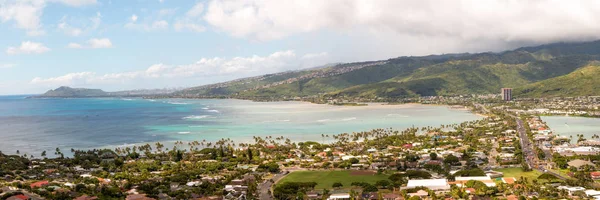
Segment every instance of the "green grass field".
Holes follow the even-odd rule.
[[[372,184],[380,180],[388,180],[389,175],[383,174],[379,175],[375,174],[352,174],[352,170],[346,170],[344,171],[302,171],[292,172],[282,179],[279,183],[288,182],[315,182],[318,184],[315,189],[331,189],[333,183],[338,182],[342,183],[344,186],[344,188],[350,188],[351,182],[366,182]]]
[[[513,177],[519,179],[517,178],[523,177],[527,178],[530,181],[535,179],[542,174],[541,172],[537,171],[535,171],[523,172],[522,168],[506,168],[502,169],[495,169],[495,171],[498,171],[503,173],[505,175],[502,177]]]

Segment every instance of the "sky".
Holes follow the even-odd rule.
[[[0,95],[15,94],[38,94],[60,86],[96,88],[112,91],[138,89],[189,87],[270,73],[314,67],[332,63],[378,60],[404,56],[414,56],[449,53],[500,51],[526,46],[556,42],[590,41],[600,39],[600,1],[526,0],[414,0],[151,0],[0,0]]]

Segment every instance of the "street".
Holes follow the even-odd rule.
[[[273,199],[273,198],[270,193],[270,190],[274,183],[277,183],[281,178],[285,177],[288,173],[289,172],[283,172],[276,174],[274,177],[268,180],[266,180],[262,183],[259,186],[259,199],[264,200],[269,200]],[[269,181],[272,180],[273,182]]]
[[[512,116],[516,118],[517,126],[517,130],[519,134],[522,150],[524,158],[529,168],[532,168],[532,166],[535,166],[535,154],[533,149],[532,144],[527,135],[526,130],[523,124],[524,124],[522,120],[516,116]]]

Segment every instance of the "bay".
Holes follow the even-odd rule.
[[[542,116],[542,120],[548,125],[550,129],[554,131],[554,133],[563,136],[572,136],[571,144],[575,144],[577,139],[577,134],[583,134],[585,138],[590,139],[595,134],[600,135],[600,118],[572,117],[574,116]]]
[[[410,127],[437,126],[481,119],[481,117],[465,110],[450,109],[446,106],[437,106],[413,104],[397,105],[341,106],[321,105],[302,102],[257,102],[227,99],[160,99],[92,98],[58,99],[28,99],[23,96],[1,96],[0,101],[0,151],[13,154],[18,150],[23,154],[27,153],[37,156],[43,151],[53,152],[57,146],[64,152],[74,149],[83,149],[124,146],[135,144],[162,142],[171,143],[175,141],[216,141],[222,138],[230,138],[237,143],[252,141],[253,136],[283,136],[294,141],[319,141],[326,140],[321,134],[330,135],[363,131],[379,128],[391,128],[402,130]]]

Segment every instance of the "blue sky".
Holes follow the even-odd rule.
[[[498,51],[528,45],[560,41],[598,40],[600,4],[595,1],[442,1],[342,0],[320,1],[242,0],[238,1],[204,0],[0,0],[0,94],[26,94],[39,93],[64,85],[76,87],[100,88],[109,91],[132,89],[195,86],[249,76],[313,67],[329,63],[385,59],[399,56],[465,52]]]

